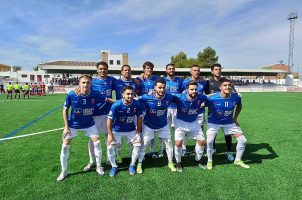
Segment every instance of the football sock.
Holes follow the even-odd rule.
[[[207,153],[208,161],[211,162],[212,162],[213,149],[213,145],[216,135],[214,134],[207,134]]]
[[[115,158],[115,147],[113,145],[109,145],[108,147],[107,145],[107,155],[112,167],[117,167],[116,161]]]
[[[205,146],[200,146],[197,142],[195,146],[195,150],[196,156],[195,157],[196,161],[199,161],[201,158],[203,154]]]
[[[155,140],[155,138],[153,138],[150,142],[150,152],[154,152]]]
[[[63,144],[62,143],[62,147],[60,157],[62,171],[65,172],[67,171],[67,167],[69,156],[69,145]]]
[[[237,142],[238,140],[236,148],[236,156],[235,161],[241,160],[242,157],[244,152],[247,140],[244,135],[239,135],[241,136],[237,137]]]
[[[96,161],[97,168],[101,167],[102,155],[101,145],[99,140],[95,142],[93,142],[94,146],[94,149]]]
[[[94,159],[95,155],[94,146],[93,141],[92,143],[91,139],[89,139],[88,144],[89,158],[89,163],[94,163]]]
[[[150,141],[149,141],[145,144],[142,140],[142,143],[140,149],[138,161],[140,163],[142,163],[143,160],[145,155],[145,151],[148,146],[150,143]]]
[[[139,154],[140,146],[133,146],[132,154],[131,159],[131,165],[133,165],[134,166],[136,162],[137,158],[138,160]]]
[[[181,162],[182,148],[183,147],[179,147],[175,146],[175,158],[177,163],[180,162]]]
[[[163,139],[165,143],[166,147],[166,151],[169,163],[170,162],[172,162],[173,158],[173,150],[172,146],[171,139],[166,138],[164,139]]]

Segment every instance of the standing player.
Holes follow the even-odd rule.
[[[21,87],[19,83],[17,81],[16,84],[12,87],[14,87],[15,99],[16,99],[18,93],[18,97],[20,100]]]
[[[104,175],[104,171],[101,165],[102,154],[100,140],[99,141],[98,131],[96,127],[93,119],[93,115],[94,111],[98,108],[99,104],[105,104],[105,98],[101,96],[97,91],[91,90],[91,85],[92,77],[89,75],[82,75],[79,80],[80,94],[81,95],[77,95],[74,91],[69,92],[66,97],[65,104],[64,102],[63,117],[65,126],[63,132],[63,141],[60,158],[61,162],[62,171],[57,180],[61,181],[66,178],[67,174],[67,167],[69,156],[69,147],[73,137],[77,135],[78,131],[83,131],[93,142],[96,161],[97,166],[96,171],[99,175]],[[71,113],[68,117],[68,111],[71,106]]]
[[[0,93],[5,93],[4,86],[4,85],[1,81],[0,88]]]
[[[153,75],[154,64],[152,62],[146,61],[143,65],[143,76],[138,78],[140,82],[141,87],[140,88],[140,96],[149,93],[150,90],[154,89],[154,84],[156,80],[160,78],[159,76],[155,75]],[[150,152],[148,155],[153,158],[158,158],[158,156],[155,152],[154,150],[155,142],[155,138],[151,141],[150,148]],[[159,150],[161,153],[163,148],[162,146],[163,142],[161,141],[159,141]]]
[[[200,162],[206,143],[202,129],[198,122],[197,118],[199,113],[204,112],[204,104],[207,100],[207,97],[205,95],[197,93],[198,84],[194,81],[190,81],[187,85],[186,93],[178,94],[176,95],[177,99],[177,116],[175,120],[175,157],[177,162],[176,166],[178,172],[182,172],[183,167],[181,162],[182,150],[182,142],[185,138],[187,132],[189,138],[196,140],[195,151],[195,158],[196,162]]]
[[[179,77],[175,77],[175,65],[171,63],[166,65],[166,72],[167,76],[163,78],[166,82],[166,92],[172,94],[177,94],[181,93],[182,89],[182,84],[183,80]],[[172,129],[173,127],[174,129],[174,119],[175,121],[177,111],[176,107],[177,106],[173,103],[169,105],[167,115],[169,123]],[[162,155],[162,152],[159,152],[159,157],[163,156]]]
[[[208,100],[209,112],[208,118],[207,133],[207,154],[208,160],[207,165],[207,169],[211,170],[213,166],[213,158],[212,160],[213,152],[213,143],[217,134],[221,127],[225,135],[232,135],[236,138],[238,142],[236,148],[236,156],[234,164],[240,166],[244,168],[249,168],[249,166],[243,163],[241,159],[244,152],[247,141],[238,123],[237,119],[242,109],[242,105],[241,100],[237,93],[232,93],[231,81],[222,77],[220,80],[220,93],[216,93],[210,96]]]
[[[100,94],[104,97],[108,98],[112,98],[112,90],[114,90],[114,86],[113,83],[114,83],[116,79],[110,76],[108,76],[108,65],[105,61],[101,61],[96,64],[96,67],[98,75],[97,77],[92,79],[92,89],[95,90],[99,91]],[[100,132],[104,133],[105,139],[106,141],[107,139],[107,116],[110,110],[112,104],[108,103],[100,110],[96,110],[98,111],[94,112],[93,117],[99,134]],[[93,143],[90,139],[88,143],[89,157],[89,163],[84,167],[83,171],[87,171],[91,169],[94,165],[94,148]],[[109,164],[110,163],[107,155],[107,164]]]
[[[207,85],[207,83],[205,80],[201,81],[200,78],[200,67],[197,65],[192,65],[190,68],[190,72],[191,76],[187,78],[183,81],[182,88],[184,91],[186,88],[187,82],[194,81],[198,83],[198,94],[203,94],[206,89]],[[204,119],[204,113],[200,113],[198,116],[198,121],[201,127],[202,125],[203,127]],[[184,156],[186,153],[186,147],[185,140],[184,138],[183,145],[183,151],[182,155]]]
[[[156,130],[159,138],[163,139],[166,146],[166,151],[168,159],[168,168],[175,173],[176,169],[173,163],[173,150],[171,140],[171,136],[167,119],[167,107],[175,100],[174,96],[168,93],[165,93],[166,89],[166,84],[164,79],[160,78],[155,83],[154,87],[155,93],[150,95],[146,94],[140,97],[139,101],[144,104],[146,111],[143,122],[143,133],[142,146],[141,146],[137,169],[137,173],[142,173],[142,162],[144,158],[145,154],[145,148],[149,145],[151,140],[155,137]]]
[[[116,176],[118,170],[117,165],[115,161],[115,153],[114,146],[117,144],[121,144],[123,136],[127,137],[128,143],[132,142],[131,143],[133,147],[132,152],[131,158],[131,162],[129,167],[129,171],[130,175],[135,175],[135,164],[137,159],[139,155],[139,151],[141,144],[140,140],[142,127],[142,106],[138,100],[134,100],[134,89],[130,86],[125,86],[122,92],[122,99],[115,102],[112,106],[108,116],[107,123],[108,130],[107,149],[107,154],[111,163],[112,168],[109,175],[112,177]],[[135,117],[137,117],[137,129],[135,123]]]
[[[220,92],[220,83],[222,68],[220,64],[216,63],[211,66],[211,72],[213,76],[212,78],[207,81],[207,86],[205,92],[207,94],[212,94],[218,92]],[[230,135],[225,135],[225,140],[227,148],[227,159],[230,161],[234,161],[234,157],[232,151],[232,136]],[[213,147],[214,153],[216,150],[216,144],[215,146],[216,137],[214,141]],[[232,84],[232,92],[235,93],[236,91]]]
[[[24,84],[22,90],[23,88],[23,96],[25,100],[26,95],[29,99],[29,87],[28,83],[25,83],[25,86]]]
[[[11,83],[12,82],[9,82],[6,87],[7,95],[7,100],[9,97],[9,95],[12,100],[12,95],[13,87]]]

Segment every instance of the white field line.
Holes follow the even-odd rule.
[[[64,129],[64,127],[61,128],[53,129],[39,132],[35,133],[28,134],[17,136],[6,138],[4,138],[0,139],[0,141],[2,141],[14,139],[26,137],[30,136],[37,135],[50,132],[54,132],[55,131]]]

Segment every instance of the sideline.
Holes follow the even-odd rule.
[[[0,142],[7,140],[15,139],[20,138],[26,137],[30,136],[37,135],[50,132],[54,132],[55,131],[64,129],[64,127],[60,128],[54,129],[38,132],[29,134],[23,135],[12,137],[4,138],[0,139]]]

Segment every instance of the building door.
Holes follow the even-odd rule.
[[[42,82],[42,75],[37,75],[37,82]]]

